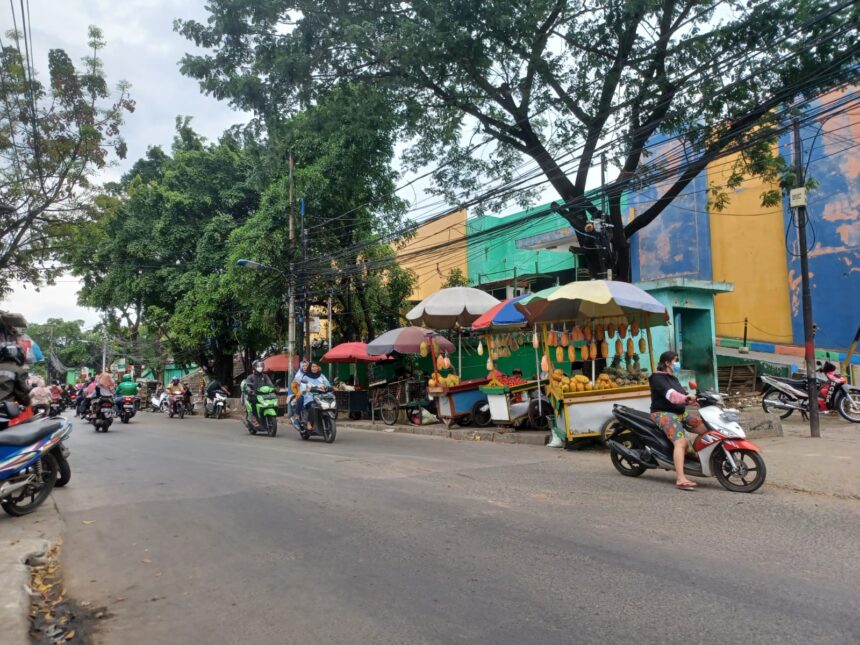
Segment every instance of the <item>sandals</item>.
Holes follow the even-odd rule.
[[[680,490],[689,491],[694,490],[698,485],[694,482],[685,482],[680,484],[676,484],[676,488]]]

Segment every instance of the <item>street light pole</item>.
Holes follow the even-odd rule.
[[[295,340],[296,336],[295,313],[295,274],[294,269],[295,247],[295,231],[293,197],[294,190],[293,181],[293,159],[291,151],[289,157],[289,206],[290,210],[289,217],[289,272],[288,295],[289,300],[288,309],[288,361],[289,375],[288,382],[292,381],[294,370]]]

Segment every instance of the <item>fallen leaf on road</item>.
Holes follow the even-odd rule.
[[[65,636],[65,640],[71,640],[75,637],[76,631],[74,630],[70,630]]]
[[[148,565],[149,564],[150,564],[153,562],[149,559],[143,559],[141,562]]]
[[[95,523],[97,521],[95,520],[86,520],[82,521],[82,524],[87,525],[91,525]]]

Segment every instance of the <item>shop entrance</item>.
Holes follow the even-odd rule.
[[[700,389],[716,389],[713,374],[714,357],[712,340],[714,336],[714,331],[711,326],[711,318],[710,311],[702,309],[676,308],[674,310],[675,341],[678,353],[681,361],[682,369],[694,371]]]

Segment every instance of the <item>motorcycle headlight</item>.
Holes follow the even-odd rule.
[[[725,409],[720,416],[721,420],[728,422],[738,422],[740,419],[740,412],[736,409]]]

